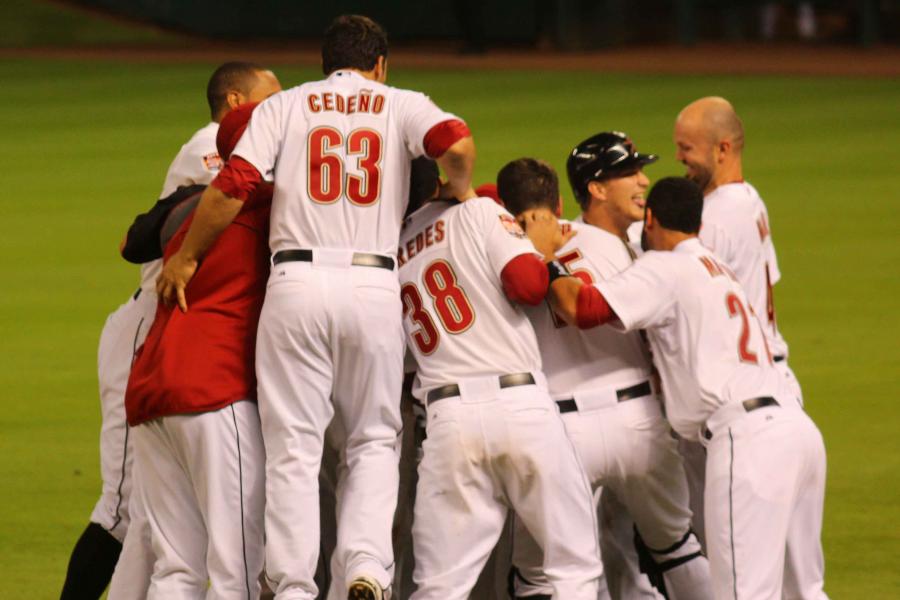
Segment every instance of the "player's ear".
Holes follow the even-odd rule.
[[[733,145],[730,139],[725,138],[719,141],[716,146],[717,152],[717,158],[720,163],[723,159],[731,154],[733,149]]]
[[[560,194],[557,201],[557,205],[554,213],[557,218],[562,218],[563,212],[563,198],[561,194]]]
[[[242,93],[236,90],[230,90],[226,95],[226,102],[230,111],[244,103],[246,99]]]
[[[382,55],[377,58],[375,69],[375,80],[381,83],[385,83],[387,79],[387,75],[388,71],[387,61],[386,57]]]
[[[606,200],[606,187],[603,182],[594,180],[588,183],[587,189],[591,197],[601,200]]]

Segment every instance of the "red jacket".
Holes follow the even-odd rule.
[[[170,308],[160,304],[144,344],[137,352],[130,375],[125,398],[128,425],[134,426],[157,417],[213,411],[238,401],[256,398],[255,357],[256,332],[269,271],[268,241],[271,186],[263,185],[245,204],[241,212],[225,230],[207,253],[185,291],[188,311],[183,313],[175,306]],[[181,246],[194,216],[190,215],[165,247],[164,259],[168,260]]]

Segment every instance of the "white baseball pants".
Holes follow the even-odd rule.
[[[705,497],[707,546],[716,600],[823,600],[824,562],[820,539],[823,513],[826,461],[822,437],[813,422],[792,398],[778,399],[781,406],[765,407],[747,413],[739,402],[719,408],[706,423],[713,437],[707,442],[706,492]]]
[[[263,567],[264,456],[257,406],[251,401],[240,401],[219,410],[197,414],[162,417],[133,428],[135,449],[141,470],[141,489],[151,533],[151,542],[156,559],[148,595],[150,600],[225,599],[256,600],[260,591],[259,576]]]
[[[595,498],[599,496],[598,514],[600,526],[600,541],[601,555],[610,596],[615,600],[665,600],[651,584],[646,574],[640,572],[639,558],[635,546],[634,530],[635,524],[626,508],[610,488],[598,488],[595,492]]]
[[[509,508],[515,511],[543,550],[543,570],[552,587],[554,598],[568,600],[596,600],[602,570],[597,539],[597,527],[590,487],[553,402],[541,384],[500,389],[496,377],[469,381],[478,392],[440,400],[428,406],[427,437],[423,445],[424,457],[420,464],[413,528],[416,591],[411,600],[450,600],[467,598],[502,531]],[[494,389],[484,389],[492,378]]]
[[[266,450],[266,573],[279,600],[316,598],[314,578],[319,550],[319,508],[318,477],[325,432],[336,412],[345,435],[346,476],[341,482],[336,554],[345,571],[345,585],[363,574],[389,588],[393,563],[391,532],[399,485],[398,452],[401,427],[400,408],[404,344],[397,273],[380,268],[305,262],[288,262],[275,265],[270,276],[257,339],[257,369],[260,413]]]
[[[695,536],[687,535],[691,526],[691,512],[688,506],[688,489],[681,457],[656,397],[651,395],[622,402],[598,402],[592,405],[587,394],[586,400],[578,399],[579,410],[562,414],[562,420],[591,482],[613,491],[633,519],[656,565],[676,565],[663,573],[668,594],[673,600],[700,600],[712,597],[708,560],[702,556],[689,557],[700,552],[700,546]],[[516,579],[517,595],[532,594],[541,589],[546,590],[546,579],[542,574],[539,548],[520,527],[516,535],[514,563],[522,577]],[[596,398],[604,398],[607,394],[598,394]]]
[[[150,527],[144,503],[145,499],[142,484],[140,460],[136,455],[132,468],[132,492],[128,502],[131,520],[108,590],[108,600],[146,600],[155,561],[151,541]]]
[[[121,543],[124,539],[130,522],[129,501],[132,490],[132,476],[133,451],[125,416],[124,396],[135,351],[142,345],[155,315],[157,299],[155,294],[140,293],[137,298],[131,298],[108,317],[101,334],[98,350],[98,375],[102,417],[100,440],[101,473],[103,484],[101,495],[93,510],[90,520],[102,526]]]

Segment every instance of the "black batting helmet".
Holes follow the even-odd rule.
[[[659,159],[656,154],[641,154],[637,152],[631,140],[622,132],[602,132],[583,141],[574,148],[568,157],[566,166],[570,184],[577,199],[582,205],[587,199],[587,187],[589,182],[627,174]]]

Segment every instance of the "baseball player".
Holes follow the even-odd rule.
[[[133,516],[131,508],[133,450],[125,419],[124,393],[134,353],[143,342],[156,310],[155,280],[160,270],[161,249],[157,248],[156,258],[141,260],[141,285],[132,297],[108,318],[101,334],[98,355],[98,374],[102,414],[100,441],[102,493],[92,513],[90,522],[73,550],[61,598],[99,598],[110,581]],[[221,65],[212,75],[207,86],[207,97],[212,121],[196,132],[181,149],[169,167],[160,197],[172,196],[178,187],[209,183],[221,167],[221,161],[215,147],[215,137],[219,122],[228,110],[250,100],[258,101],[280,88],[274,74],[258,65],[234,62]],[[133,538],[121,561],[124,569],[134,569],[127,579],[131,581],[149,581],[146,538],[139,536]],[[129,590],[138,589],[142,586],[126,585]]]
[[[596,600],[601,569],[590,488],[548,393],[534,332],[521,306],[542,303],[548,285],[548,271],[512,215],[489,198],[477,198],[461,204],[451,201],[433,201],[414,213],[404,224],[398,254],[406,340],[418,366],[413,393],[427,408],[426,438],[419,467],[413,527],[416,590],[412,600],[467,599],[501,532],[509,509],[516,511],[545,551],[544,567],[555,598]]]
[[[724,98],[706,97],[691,103],[678,116],[674,130],[676,156],[687,168],[686,176],[700,186],[704,193],[703,222],[699,236],[702,243],[714,252],[732,269],[747,294],[752,310],[763,322],[766,338],[777,368],[787,380],[796,397],[803,401],[800,385],[787,363],[788,347],[777,326],[774,306],[773,287],[780,277],[766,206],[753,186],[743,180],[742,155],[744,140],[743,125],[730,104]],[[702,495],[695,492],[703,489],[703,465],[706,457],[697,443],[681,442],[692,491],[692,505],[695,515],[695,529],[703,540]]]
[[[766,339],[778,369],[787,380],[797,397],[802,400],[800,385],[787,363],[788,347],[777,326],[773,294],[773,287],[781,277],[770,229],[769,218],[765,204],[754,187],[743,179],[742,156],[744,141],[743,125],[730,103],[722,97],[707,97],[695,101],[682,110],[676,121],[674,133],[677,159],[687,167],[686,176],[700,186],[704,194],[703,216],[699,239],[732,269],[746,292],[752,308],[763,322]]]
[[[645,246],[651,250],[620,275],[588,286],[573,276],[556,281],[551,294],[554,307],[566,321],[584,329],[608,322],[624,331],[646,330],[661,378],[667,416],[674,429],[685,438],[703,443],[707,451],[705,498],[707,545],[715,599],[750,598],[762,600],[788,598],[823,599],[823,562],[820,538],[825,484],[825,453],[821,434],[802,408],[788,383],[776,366],[764,334],[764,328],[752,311],[749,300],[731,269],[698,240],[703,202],[702,189],[685,178],[666,178],[657,183],[648,195],[644,225]]]
[[[583,331],[560,322],[546,305],[527,312],[537,336],[550,394],[557,404],[569,436],[593,486],[612,490],[634,519],[642,544],[649,549],[649,577],[671,600],[711,598],[708,564],[691,529],[688,491],[681,459],[656,395],[650,356],[639,331],[623,333],[606,328]],[[658,157],[638,153],[624,134],[613,132],[594,135],[574,148],[567,162],[568,177],[584,212],[575,222],[562,224],[578,234],[556,253],[557,260],[585,282],[600,282],[628,268],[635,258],[625,239],[628,226],[643,213],[647,179],[641,169]],[[498,174],[498,191],[505,205],[517,218],[536,208],[553,214],[560,205],[558,179],[552,168],[542,161],[525,158],[509,162]],[[551,591],[541,568],[541,554],[525,526],[516,529],[514,558],[516,597],[533,597]]]
[[[264,450],[255,399],[254,342],[268,271],[268,231],[271,185],[257,187],[256,191],[205,258],[204,266],[188,292],[193,309],[186,314],[161,304],[145,342],[136,355],[126,391],[125,403],[142,482],[141,494],[150,526],[155,565],[148,596],[152,598],[195,597],[258,598],[263,559]],[[223,120],[216,139],[219,153],[225,161],[250,118],[254,103],[233,109]],[[184,239],[190,216],[166,245],[165,256],[171,256]],[[186,211],[173,209],[167,219],[183,219]],[[175,228],[167,223],[162,234]]]
[[[426,95],[385,86],[387,41],[383,28],[365,16],[340,16],[327,29],[322,49],[324,80],[308,83],[274,96],[259,106],[228,164],[204,194],[185,242],[165,267],[157,285],[162,298],[188,311],[184,290],[204,254],[262,179],[275,181],[270,240],[273,266],[260,321],[257,345],[259,406],[266,451],[266,571],[279,599],[312,599],[317,591],[313,578],[319,550],[318,474],[325,430],[335,417],[343,433],[347,472],[339,497],[337,548],[344,566],[347,597],[380,600],[390,584],[392,567],[391,524],[397,500],[398,472],[399,397],[402,380],[403,340],[395,258],[401,221],[407,202],[410,160],[425,154],[437,160],[448,177],[441,194],[466,198],[473,196],[470,183],[475,147],[465,123],[438,108]]]

